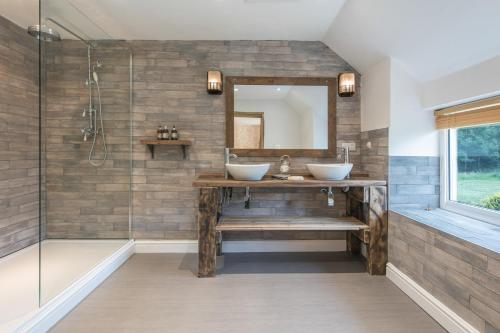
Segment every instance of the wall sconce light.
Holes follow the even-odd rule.
[[[207,73],[207,90],[209,94],[219,95],[222,94],[223,90],[223,76],[221,72],[216,70],[209,70]]]
[[[338,92],[339,96],[344,97],[350,97],[354,95],[355,93],[355,74],[353,73],[340,73],[338,77]]]

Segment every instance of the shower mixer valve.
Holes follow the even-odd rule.
[[[89,127],[88,127],[81,129],[81,131],[84,136],[83,141],[87,141],[88,138],[91,137],[96,134],[96,131],[93,129]]]

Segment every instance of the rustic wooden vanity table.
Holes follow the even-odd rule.
[[[200,188],[198,219],[199,237],[199,262],[198,277],[213,277],[216,273],[216,259],[221,240],[220,233],[226,231],[283,230],[329,230],[346,231],[347,251],[353,254],[359,254],[361,250],[361,243],[366,244],[366,265],[368,273],[372,275],[385,275],[385,269],[387,261],[387,189],[385,180],[377,180],[364,177],[359,177],[338,181],[329,181],[317,180],[308,175],[302,181],[277,180],[266,175],[261,181],[239,181],[231,178],[225,179],[223,175],[200,175],[193,183],[194,187]],[[222,193],[228,188],[324,188],[333,187],[344,191],[347,198],[346,217],[284,217],[280,216],[262,217],[228,217],[222,215]]]
[[[222,233],[233,231],[241,232],[262,231],[346,231],[347,252],[358,254],[366,247],[366,266],[369,274],[384,275],[387,259],[387,194],[386,181],[353,174],[351,178],[337,181],[318,180],[306,174],[303,180],[277,180],[268,175],[257,181],[242,181],[231,178],[226,179],[223,174],[201,175],[192,185],[200,190],[198,218],[199,238],[199,277],[211,277],[216,275],[216,258],[222,247]],[[336,158],[340,148],[346,153],[340,167],[351,164],[348,157],[349,149],[355,150],[356,142],[342,142],[339,148],[336,141],[337,135],[336,114],[337,77],[255,77],[235,76],[226,78],[225,84],[226,106],[226,142],[225,167],[229,174],[235,171],[237,179],[260,179],[262,175],[244,176],[241,172],[242,168],[231,162],[240,157],[266,157],[270,162],[264,164],[246,165],[247,169],[254,167],[258,171],[266,164],[268,169],[272,161],[283,161],[287,157],[287,170],[279,172],[286,174],[295,157],[307,158],[317,170],[318,158],[325,158],[330,168],[334,166],[331,160]],[[311,188],[324,189],[335,188],[338,194],[341,190],[346,196],[346,211],[339,214],[339,209],[332,209],[332,215],[343,217],[294,216],[244,217],[224,216],[223,203],[230,188]],[[328,190],[325,199],[329,206],[334,202],[333,192]],[[249,189],[245,194],[245,207],[250,205]],[[317,177],[322,178],[341,179],[345,176]],[[292,104],[296,109],[288,109],[281,106]],[[277,100],[282,104],[276,105]]]

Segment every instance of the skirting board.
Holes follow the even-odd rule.
[[[274,241],[271,240],[267,241],[223,241],[223,252],[228,253],[251,252],[322,252],[345,251],[346,247],[345,240],[280,240]],[[198,242],[195,240],[135,240],[135,253],[198,253]]]
[[[135,253],[198,253],[198,240],[135,240]]]
[[[134,253],[134,242],[131,240],[110,256],[103,261],[61,293],[42,306],[28,321],[14,331],[16,333],[37,333],[46,332],[73,309],[77,305],[118,268]]]
[[[406,294],[418,305],[448,331],[452,333],[480,333],[476,329],[444,304],[419,285],[413,280],[397,268],[392,263],[387,263],[386,277],[390,280]]]

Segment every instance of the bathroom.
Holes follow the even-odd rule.
[[[305,1],[210,1],[204,4],[199,1],[121,5],[112,1],[34,0],[21,2],[7,1],[0,5],[2,80],[0,122],[0,332],[94,331],[156,331],[187,332],[224,327],[241,332],[291,330],[284,319],[296,315],[298,331],[330,331],[329,319],[350,332],[396,332],[407,326],[395,317],[407,315],[429,332],[453,331],[460,324],[466,331],[493,332],[499,331],[498,284],[498,212],[490,209],[473,234],[461,227],[475,217],[465,213],[457,228],[440,215],[443,207],[442,150],[434,113],[467,102],[489,101],[500,88],[498,80],[480,84],[458,81],[482,64],[465,61],[452,71],[442,58],[415,60],[385,40],[377,39],[386,55],[379,55],[361,35],[385,15],[364,0],[315,1],[310,7]],[[249,100],[274,100],[294,89],[321,104],[319,119],[313,120],[281,114],[273,120],[263,106],[252,106]],[[236,118],[246,112],[261,113],[257,147],[240,146]],[[215,322],[208,324],[202,319],[189,323],[188,316],[204,316],[203,303],[217,306],[213,290],[220,292],[244,323],[230,321],[210,310]],[[402,281],[410,281],[433,295],[461,320],[442,319],[429,308],[437,302],[417,299]],[[327,295],[347,300],[341,312],[352,316],[344,322],[339,315],[314,314],[314,296],[324,303]],[[270,166],[261,180],[239,180],[226,164]],[[311,175],[311,165],[353,165],[340,179],[326,180]],[[215,231],[215,225],[224,226],[223,216],[239,216],[260,226]],[[357,292],[365,294],[368,311],[376,311],[379,299],[387,296],[387,308],[363,320]],[[465,269],[463,281],[435,267],[448,260]],[[484,44],[476,44],[481,51],[488,79],[500,54],[487,53]],[[468,13],[461,3],[459,16],[487,22],[487,12]],[[126,270],[131,270],[104,301],[97,298]],[[123,303],[100,317],[93,312],[115,302]],[[303,284],[310,284],[298,300],[289,295]],[[158,140],[158,126],[169,128],[168,140]],[[291,303],[269,317],[281,297]],[[355,22],[372,12],[365,26],[353,28]],[[459,243],[457,233],[468,235],[473,245]],[[398,4],[390,13],[410,13],[409,8]],[[128,306],[141,313],[127,323]],[[293,177],[285,181],[271,178],[282,172]],[[487,281],[481,291],[473,272]],[[238,302],[237,296],[250,298],[248,308]],[[487,124],[498,127],[498,115],[492,115]],[[253,17],[262,16],[262,27],[256,29]],[[261,226],[279,221],[286,221],[274,229]],[[443,32],[454,37],[454,30],[443,24]],[[408,36],[426,45],[412,29]],[[273,16],[281,14],[283,23],[274,25]],[[266,291],[272,295],[269,307],[264,304]],[[165,323],[156,307],[165,307]],[[308,221],[302,228],[288,221]],[[464,92],[455,83],[475,88]],[[145,309],[130,304],[141,299]],[[446,231],[456,237],[450,240],[441,234]],[[357,291],[355,282],[368,287]],[[383,1],[383,8],[389,8],[392,1]],[[350,28],[359,41],[349,38]],[[287,100],[293,108],[302,103]],[[200,299],[188,290],[199,290]],[[210,283],[215,289],[200,289]],[[461,32],[472,28],[464,23]],[[116,324],[105,321],[108,314]],[[422,331],[412,326],[409,332]]]

